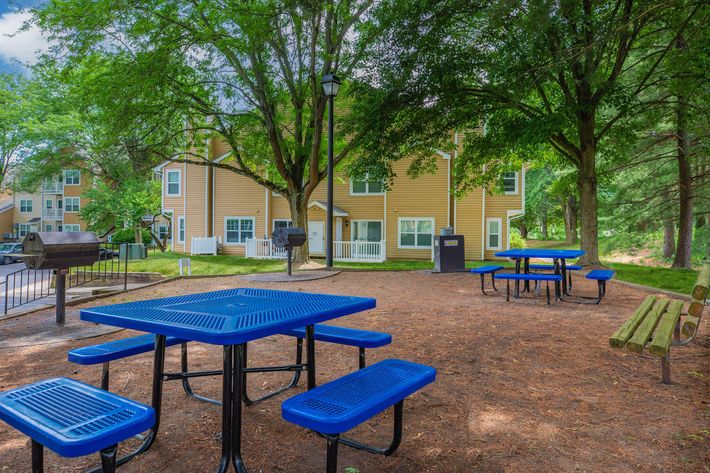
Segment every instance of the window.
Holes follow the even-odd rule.
[[[63,227],[61,224],[57,226],[57,231],[59,232],[63,231]]]
[[[368,174],[366,174],[363,180],[358,180],[353,178],[350,182],[351,186],[350,192],[352,195],[383,194],[383,184],[380,180],[370,179]]]
[[[181,193],[181,170],[167,170],[166,191],[167,196],[179,196]]]
[[[502,177],[503,183],[503,189],[505,194],[518,194],[518,172],[505,172]]]
[[[491,250],[501,250],[501,236],[502,218],[486,218],[486,249]]]
[[[433,241],[434,223],[434,218],[399,218],[399,248],[415,248],[430,249]]]
[[[186,217],[182,216],[178,218],[178,242],[180,243],[184,243],[185,241],[185,218]]]
[[[64,181],[65,185],[80,185],[80,179],[81,175],[79,170],[64,170]]]
[[[75,212],[79,212],[80,208],[80,198],[78,197],[65,197],[65,211],[70,213]]]
[[[45,227],[45,231],[47,232],[51,232],[53,231],[53,227],[52,224],[46,224]]]
[[[289,219],[276,219],[274,220],[273,221],[273,229],[275,230],[281,228],[285,228],[292,227],[292,221]]]
[[[63,201],[60,199],[58,200],[57,201],[57,209],[62,209],[63,205]]]
[[[351,239],[354,241],[380,242],[382,239],[382,221],[377,221],[353,220],[352,223],[352,230]]]
[[[45,207],[47,209],[51,209],[53,208],[53,204],[52,200],[46,200]]]
[[[19,237],[23,237],[27,235],[31,230],[30,225],[28,224],[19,224],[18,227],[18,233]]]
[[[62,230],[60,231],[67,232],[79,232],[80,230],[80,225],[78,224],[64,224]]]
[[[245,244],[247,239],[254,238],[255,218],[251,217],[225,217],[225,244],[238,245]]]
[[[21,199],[20,202],[20,212],[23,213],[31,213],[33,210],[33,201],[30,199]]]
[[[163,240],[167,237],[168,233],[168,226],[164,224],[162,224],[158,226],[158,239],[162,241]]]

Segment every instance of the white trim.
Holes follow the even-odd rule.
[[[211,223],[211,235],[215,237],[215,211],[216,213],[215,207],[217,187],[217,181],[216,168],[212,167],[211,171],[212,175],[212,196],[211,194],[212,201],[211,212],[212,216]]]
[[[485,241],[486,237],[485,233],[486,225],[486,192],[485,187],[482,190],[482,208],[481,217],[482,215],[481,228],[482,232],[481,233],[482,237],[481,244],[481,260],[485,260]]]
[[[384,195],[384,184],[382,184],[382,192],[369,192],[369,180],[368,182],[369,173],[366,173],[364,177],[364,183],[365,181],[367,192],[353,192],[353,180],[352,176],[349,180],[349,195],[354,197],[369,196],[379,196]]]
[[[81,198],[77,196],[73,196],[67,197],[68,196],[63,196],[63,213],[78,213],[81,209]],[[78,209],[76,210],[68,210],[68,206],[67,201],[71,199],[71,200],[76,199],[77,199],[78,203]],[[72,208],[74,207],[72,204]]]
[[[373,219],[363,218],[361,219],[356,219],[350,220],[350,241],[354,241],[354,231],[355,223],[360,222],[379,222],[381,225],[381,236],[379,241],[385,241],[384,228],[384,221],[380,219]]]
[[[457,234],[457,227],[458,229],[457,220],[457,204],[458,200],[454,194],[453,202],[454,201],[453,217],[454,221],[453,223],[454,229],[454,234]],[[454,153],[454,162],[458,161],[458,133],[456,130],[454,133],[454,142],[455,146]],[[451,173],[448,174],[451,176]]]
[[[213,162],[218,163],[222,162],[224,160],[232,154],[232,151],[230,150],[213,161]]]
[[[503,231],[502,222],[502,218],[498,217],[486,217],[485,246],[486,250],[493,251],[500,251],[502,248],[502,236]],[[498,246],[494,247],[489,245],[489,231],[490,227],[489,223],[494,221],[498,223]]]
[[[264,229],[265,238],[269,238],[270,237],[269,228],[270,215],[269,208],[269,189],[265,187],[264,189],[265,191],[265,231]]]
[[[451,161],[449,156],[447,163],[447,192],[446,196],[447,200],[447,227],[450,227],[452,223],[451,220],[451,201],[452,197],[451,180]]]
[[[170,197],[178,197],[182,196],[182,169],[166,169],[165,172],[164,187],[165,196]],[[169,177],[170,173],[178,173],[178,193],[169,193]]]
[[[175,239],[177,243],[182,244],[184,245],[186,240],[186,220],[184,215],[182,215],[173,220],[176,220],[177,230],[175,235]],[[182,241],[180,238],[180,224],[181,220],[183,223],[183,230]]]
[[[163,168],[169,164],[173,163],[174,161],[167,160],[159,165],[158,165],[153,168],[153,171],[157,173],[158,172],[162,172]]]
[[[80,186],[81,184],[81,170],[79,169],[67,169],[63,170],[63,185],[66,186]],[[67,172],[71,172],[69,171],[77,171],[78,173],[79,179],[77,183],[70,183],[72,184],[67,183]]]
[[[437,149],[436,151],[435,149],[436,154],[440,155],[443,159],[450,160],[451,158],[451,154],[445,152]]]
[[[397,232],[397,249],[404,249],[427,250],[431,251],[433,247],[433,243],[435,234],[435,217],[398,217]],[[401,245],[401,220],[413,220],[416,224],[420,221],[428,221],[432,223],[432,230],[431,234],[432,238],[432,244],[429,246],[423,246]],[[415,235],[419,234],[415,230]]]
[[[309,203],[307,207],[310,208],[314,206],[315,206],[323,210],[323,211],[327,211],[327,206],[319,201],[318,200],[314,200]],[[333,215],[335,217],[348,217],[348,213],[344,211],[340,212],[334,208],[338,206],[334,206]]]
[[[164,215],[168,213],[170,213],[171,218],[170,219],[171,232],[170,245],[170,252],[174,251],[174,246],[176,238],[176,234],[174,231],[175,226],[176,218],[174,214],[173,209],[165,209],[163,208],[161,213]]]
[[[204,232],[205,236],[211,236],[209,232],[209,191],[209,166],[205,166],[205,170],[204,197]],[[209,161],[210,151],[210,142],[209,138],[205,138],[205,155],[207,160]]]
[[[245,246],[247,242],[229,242],[227,238],[227,220],[252,220],[252,240],[256,237],[256,216],[224,216],[223,237],[223,245],[228,246]],[[238,232],[241,238],[241,221],[240,223]]]
[[[272,228],[276,229],[276,222],[279,221],[284,221],[289,222],[292,226],[292,219],[288,218],[275,218],[271,220]]]
[[[503,176],[501,176],[501,180],[505,178],[505,174],[509,172],[513,172],[515,176],[515,187],[513,191],[504,191],[505,196],[506,195],[518,195],[519,193],[519,180],[520,176],[519,172],[515,171],[508,171],[504,173],[503,172]]]

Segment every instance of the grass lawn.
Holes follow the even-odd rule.
[[[605,263],[616,271],[616,279],[686,294],[690,294],[698,271],[651,267],[618,263]],[[277,260],[248,259],[238,256],[218,255],[220,256],[191,256],[192,275],[226,275],[285,271],[285,262]],[[129,261],[129,272],[157,272],[169,277],[178,276],[178,259],[185,256],[180,254],[151,252],[147,260]],[[392,260],[381,263],[352,263],[336,262],[336,268],[353,270],[374,271],[390,271],[429,270],[433,269],[433,262],[424,260]],[[504,261],[468,261],[465,267],[470,268],[491,264],[496,264],[513,268],[513,263]]]

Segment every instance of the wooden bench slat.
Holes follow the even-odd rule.
[[[637,309],[615,333],[609,339],[610,346],[616,348],[623,348],[626,343],[636,330],[646,316],[652,308],[656,298],[654,295],[648,295]]]
[[[626,344],[626,348],[633,352],[642,352],[654,331],[661,317],[670,303],[670,300],[666,298],[662,298],[657,301],[653,308],[640,324],[633,335]]]
[[[676,325],[678,322],[683,306],[683,302],[675,299],[662,317],[659,323],[652,340],[648,348],[649,353],[658,356],[665,356],[668,352]]]

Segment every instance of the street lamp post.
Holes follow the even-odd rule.
[[[326,239],[326,265],[329,269],[333,267],[333,182],[334,167],[333,163],[334,131],[334,99],[338,92],[340,84],[340,80],[335,74],[327,74],[322,77],[321,83],[328,101],[328,125],[327,176],[327,194]]]

